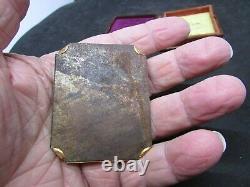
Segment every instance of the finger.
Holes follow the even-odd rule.
[[[239,107],[244,101],[246,94],[246,89],[242,82],[238,78],[230,76],[224,75],[220,75],[222,76],[217,76],[207,79],[180,92],[172,94],[155,99],[151,103],[151,109],[152,127],[154,139],[155,138],[163,137],[191,127],[205,122],[223,115],[224,114],[232,111]]]
[[[137,184],[147,184],[144,186],[166,186],[175,184],[188,178],[195,175],[199,174],[203,172],[218,162],[225,148],[225,140],[222,135],[218,135],[220,134],[206,130],[198,130],[186,134],[175,139],[167,142],[154,145],[150,151],[146,154],[142,160],[149,160],[150,162],[145,176],[143,177],[138,176],[138,173],[132,173],[126,172],[121,174],[122,184],[124,183],[128,186],[140,186]]]
[[[158,55],[148,59],[148,69],[150,81],[151,88],[151,92],[154,93],[162,91],[168,89],[173,86],[184,81],[185,80],[210,71],[215,69],[219,67],[229,60],[232,56],[232,49],[229,43],[222,38],[214,37],[209,37],[203,39],[192,42],[177,48],[177,49]]]
[[[19,28],[20,22],[23,18],[25,15],[29,4],[29,0],[0,0],[0,45],[0,49],[3,50],[8,44],[14,36]]]
[[[184,19],[176,17],[169,17],[167,18],[161,18],[147,22],[146,23],[130,27],[119,30],[112,33],[99,35],[84,40],[81,42],[90,43],[116,44],[126,44],[135,45],[142,53],[147,55],[161,50],[171,46],[175,45],[185,39],[188,35],[190,30],[188,25]]]
[[[89,43],[112,44],[128,44],[135,45],[142,53],[147,54],[153,53],[157,51],[174,45],[185,39],[188,35],[190,30],[188,25],[184,19],[175,17],[161,18],[150,21],[146,23],[122,29],[109,34],[104,34],[91,37],[80,42],[85,43]],[[44,69],[46,69],[51,80],[53,80],[55,57],[55,52],[47,55],[42,56],[41,58],[44,62]]]

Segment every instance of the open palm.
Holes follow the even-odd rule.
[[[49,147],[51,119],[51,107],[54,61],[54,52],[39,58],[14,54],[5,54],[1,53],[0,59],[0,186],[92,186],[164,186],[174,184],[204,171],[216,163],[220,158],[225,148],[222,137],[217,133],[206,130],[196,130],[167,142],[157,144],[142,158],[150,160],[149,168],[145,176],[140,176],[136,173],[122,172],[104,172],[99,164],[67,165],[56,157]],[[151,101],[152,132],[154,139],[161,138],[202,123],[208,120],[216,118],[237,108],[243,103],[245,96],[245,88],[239,79],[231,76],[222,75],[210,78],[182,91],[158,98]],[[231,58],[232,52],[230,45],[222,38],[210,37],[190,43],[168,52],[152,57],[148,59],[148,72],[151,92],[156,93],[170,88],[185,80],[219,67]],[[178,43],[187,37],[189,32],[188,26],[181,18],[161,18],[144,24],[120,30],[109,34],[105,34],[89,38],[82,42],[103,43],[130,44],[134,45],[144,53],[148,55]],[[0,0],[0,10],[9,9],[0,16],[5,19],[0,19],[0,45],[2,49],[7,45],[17,30],[21,17],[25,14],[28,4],[26,0]]]

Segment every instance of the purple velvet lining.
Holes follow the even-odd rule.
[[[143,15],[145,16],[141,15],[143,16],[137,16],[131,17],[133,16],[127,17],[116,17],[113,22],[109,31],[110,32],[111,32],[127,27],[136,25],[144,23],[151,20],[155,19],[155,16],[151,15]]]

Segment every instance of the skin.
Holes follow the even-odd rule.
[[[224,149],[222,141],[216,133],[208,130],[196,130],[166,142],[157,144],[142,158],[150,160],[149,169],[143,177],[135,173],[102,172],[100,164],[67,165],[56,157],[49,147],[52,91],[54,63],[54,53],[45,55],[40,58],[15,54],[7,54],[1,53],[0,60],[0,186],[122,186],[164,186],[171,185],[203,172],[218,162],[222,155]],[[239,79],[228,75],[220,75],[205,80],[182,91],[154,99],[151,103],[153,136],[155,139],[165,137],[180,131],[205,122],[237,109],[243,103],[246,94],[245,87]],[[154,93],[168,89],[186,80],[211,71],[226,63],[232,56],[230,46],[223,38],[209,37],[187,44],[176,49],[153,57],[148,59],[148,67],[150,90]],[[82,42],[132,44],[145,54],[151,54],[181,41],[188,36],[189,28],[186,22],[179,18],[161,18],[141,25],[128,28],[109,34],[104,34],[86,39]],[[24,16],[29,3],[25,0],[0,0],[1,17],[0,22],[0,48],[4,49],[16,32],[20,21]]]

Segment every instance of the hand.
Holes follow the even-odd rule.
[[[206,130],[197,130],[163,143],[156,144],[143,158],[151,161],[145,176],[140,176],[136,173],[125,172],[121,173],[111,172],[104,172],[99,164],[68,165],[58,159],[50,149],[51,104],[54,64],[54,53],[45,55],[40,58],[15,54],[2,54],[0,56],[0,154],[0,186],[7,184],[7,186],[103,186],[162,186],[171,185],[207,170],[219,160],[225,148],[223,138],[214,132]],[[180,92],[154,99],[151,103],[152,126],[154,139],[165,137],[215,118],[232,111],[237,108],[243,103],[245,96],[245,87],[239,79],[226,75],[222,75],[209,78]],[[187,44],[176,49],[147,59],[151,93],[156,93],[170,88],[186,80],[217,68],[227,62],[232,56],[231,46],[223,39],[215,37],[210,37]],[[148,55],[178,43],[188,36],[189,30],[187,23],[180,18],[161,18],[144,24],[128,28],[109,34],[98,35],[87,39],[82,42],[103,43],[133,44],[144,53]],[[1,0],[0,9],[10,11],[2,11],[1,17],[7,19],[0,19],[0,42],[1,50],[5,47],[17,30],[21,17],[25,14],[28,4],[26,0]]]

